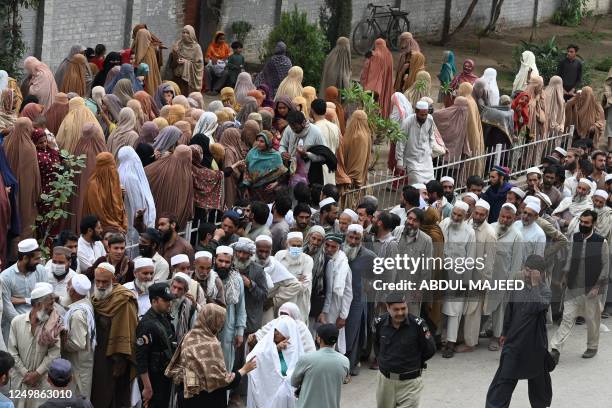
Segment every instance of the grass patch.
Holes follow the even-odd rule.
[[[592,66],[595,70],[604,72],[608,72],[611,67],[612,69],[612,56],[607,56],[602,58],[596,59],[593,60]]]
[[[569,37],[580,41],[588,40],[586,41],[592,41],[596,44],[600,44],[602,40],[606,37],[606,33],[603,33],[599,31],[583,30],[577,30],[574,34]]]

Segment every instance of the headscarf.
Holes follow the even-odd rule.
[[[134,129],[137,133],[139,133],[143,124],[147,119],[143,110],[140,102],[136,99],[132,99],[128,101],[128,102],[126,107],[130,108],[134,112],[136,119],[136,123]]]
[[[485,83],[488,97],[488,106],[499,106],[500,92],[497,83],[497,72],[494,68],[490,68],[490,67],[485,69],[483,74],[481,78]]]
[[[225,308],[213,303],[209,303],[202,308],[192,329],[185,335],[174,354],[165,371],[165,375],[177,384],[184,384],[184,397],[188,399],[199,394],[203,391],[210,393],[216,390],[225,388],[234,380],[234,373],[226,368],[222,348],[217,336],[223,328],[226,315]]]
[[[109,72],[103,85],[105,87],[106,87],[116,79],[120,74],[120,65],[116,65],[111,68]]]
[[[99,128],[102,133],[102,130],[95,116],[85,105],[84,100],[80,97],[75,97],[68,102],[69,110],[61,124],[55,139],[60,149],[65,149],[72,153],[74,153],[77,144],[83,130],[83,126],[88,123],[92,123]]]
[[[286,116],[281,116],[278,111],[278,105],[282,103],[283,104],[288,108],[288,111],[287,116],[290,111],[295,111],[298,109],[297,108],[293,102],[293,99],[292,99],[287,96],[281,96],[276,99],[274,104],[275,118],[281,118],[286,119]]]
[[[413,106],[424,97],[429,97],[431,93],[431,78],[429,72],[422,70],[424,71],[420,71],[416,74],[414,83],[404,93],[407,98]],[[411,73],[413,72],[411,69]]]
[[[274,104],[274,101],[271,89],[270,88],[267,84],[259,84],[261,85],[257,86],[257,90],[259,90],[264,93],[264,99],[261,105],[261,107],[269,107],[273,108]]]
[[[455,64],[455,57],[454,52],[450,50],[446,50],[443,54],[443,63],[441,67],[440,72],[438,75],[438,79],[440,80],[441,84],[450,84],[457,73],[457,70]]]
[[[243,99],[243,104],[236,118],[237,122],[243,123],[247,121],[249,115],[254,112],[258,112],[258,107],[256,99],[252,97],[248,96]]]
[[[258,108],[261,107],[262,104],[264,100],[264,96],[262,92],[258,90],[252,90],[247,93],[247,96],[255,98]]]
[[[193,136],[190,142],[190,145],[199,145],[202,151],[202,156],[200,164],[204,167],[211,168],[213,160],[213,157],[210,151],[210,147],[211,143],[209,138],[203,134],[200,133]]]
[[[6,70],[0,70],[0,92],[8,87],[9,76]]]
[[[65,74],[62,81],[58,82],[60,91],[66,93],[73,92],[83,97],[87,94],[87,85],[86,78],[88,74],[88,65],[86,57],[79,53],[77,53],[69,58],[67,62]]]
[[[339,37],[337,40],[336,45],[330,52],[326,58],[322,73],[319,95],[322,99],[325,94],[325,89],[330,86],[333,86],[339,89],[347,89],[351,86],[350,82],[352,73],[351,62],[351,57],[350,42],[348,38],[344,37]]]
[[[117,155],[119,164],[118,169],[119,177],[121,184],[125,190],[125,204],[128,220],[128,225],[132,227],[136,211],[140,209],[145,209],[143,222],[147,227],[155,227],[156,213],[155,203],[140,159],[133,148],[130,146],[123,146],[119,151]]]
[[[214,36],[207,49],[206,54],[206,58],[209,59],[226,60],[230,55],[230,49],[228,45],[225,41],[219,44],[216,41],[220,35],[225,35],[224,31],[217,31]]]
[[[127,146],[135,147],[138,139],[138,134],[135,130],[136,122],[136,117],[134,112],[130,107],[126,107],[121,109],[117,126],[109,136],[107,143],[108,151],[116,158],[120,148]]]
[[[211,112],[205,112],[199,119],[194,128],[193,133],[194,136],[198,134],[203,134],[209,138],[212,142],[213,135],[218,126],[217,116]]]
[[[257,137],[261,130],[258,123],[253,120],[247,120],[242,129],[241,138],[243,142],[249,149],[253,147]]]
[[[117,96],[121,103],[122,107],[127,106],[128,101],[134,97],[134,92],[130,80],[125,78],[119,80],[113,90],[113,94]]]
[[[272,130],[273,114],[265,110],[259,110],[259,114],[261,118],[261,126],[262,130],[266,130],[270,131]],[[335,112],[335,107],[334,110]]]
[[[13,90],[9,88],[1,90],[0,105],[0,131],[5,131],[13,126],[17,118],[15,102],[16,102],[15,94]]]
[[[406,65],[410,63],[412,53],[421,51],[418,43],[410,32],[403,32],[399,37],[399,50],[400,54],[396,68],[396,75],[394,83],[394,90],[399,91],[405,91],[404,84],[403,84],[406,71],[411,69]]]
[[[197,91],[198,92],[192,92],[189,94],[189,98],[190,98],[197,102],[197,104],[196,108],[203,109],[205,109],[205,103],[204,98],[201,92]]]
[[[514,113],[514,118],[513,116],[514,124],[514,128],[517,132],[524,126],[528,125],[529,121],[529,116],[528,107],[530,98],[527,92],[520,92],[514,99],[511,106]],[[523,103],[521,100],[522,98],[527,98]]]
[[[107,54],[104,60],[102,69],[96,74],[93,82],[92,86],[104,86],[108,74],[113,67],[121,64],[121,57],[119,53],[115,52],[111,52]]]
[[[116,95],[111,94],[109,95],[105,95],[101,98],[103,103],[106,107],[108,111],[111,120],[116,123],[119,119],[119,114],[122,108],[121,103],[119,99]]]
[[[256,89],[256,88],[252,81],[250,74],[246,72],[242,72],[238,75],[234,89],[235,97],[238,104],[243,105],[243,104],[248,92]]]
[[[235,93],[233,88],[229,87],[225,87],[221,89],[219,96],[224,106],[230,107],[235,110],[239,110],[241,106],[237,103]]]
[[[58,131],[62,122],[68,113],[69,109],[69,101],[66,94],[60,92],[56,94],[55,98],[53,103],[48,110],[45,116],[46,118],[46,125],[48,130],[55,135]]]
[[[19,117],[26,117],[30,119],[32,122],[37,117],[43,113],[44,107],[43,105],[35,103],[28,103],[23,109],[19,115]]]
[[[294,66],[289,69],[287,76],[282,81],[278,87],[275,96],[275,101],[279,100],[279,97],[286,96],[292,99],[298,96],[302,95],[303,88],[302,85],[303,75],[303,71],[301,67],[297,66]]]
[[[480,78],[474,82],[473,88],[472,95],[478,106],[480,109],[484,106],[489,106],[489,98],[488,94],[487,85],[485,81]]]
[[[543,91],[544,87],[543,77],[539,76],[534,76],[532,75],[529,81],[529,84],[526,91],[530,97],[529,105],[528,107],[530,120],[529,125],[530,135],[533,140],[541,140],[546,137],[548,137],[548,122],[546,116],[547,109],[545,105],[545,100]],[[538,154],[538,149],[534,153]]]
[[[108,152],[101,152],[96,157],[96,165],[87,183],[85,198],[83,204],[83,212],[86,214],[95,214],[98,218],[103,228],[123,232],[127,232],[127,218],[123,201],[123,195],[116,165],[112,154]]]
[[[465,96],[468,102],[468,139],[472,157],[484,155],[484,134],[477,104],[472,95],[473,87],[469,82],[464,82],[460,84],[457,92],[458,96]],[[468,174],[480,175],[484,174],[484,160],[476,160],[468,165]]]
[[[289,70],[293,67],[290,58],[286,56],[287,48],[285,42],[279,41],[275,47],[274,53],[265,64],[258,78],[258,82],[267,84],[271,89],[271,98],[275,96],[280,84],[287,77]]]
[[[229,167],[238,161],[243,160],[250,149],[250,146],[246,146],[241,137],[241,134],[239,130],[235,128],[227,128],[222,134],[219,143],[225,147],[225,153],[224,166]]]
[[[566,117],[565,126],[575,125],[575,131],[580,138],[585,138],[590,137],[589,132],[593,126],[595,131],[593,137],[594,146],[596,146],[603,134],[605,123],[605,115],[602,107],[597,101],[591,87],[585,85],[580,93],[567,102],[565,106],[565,113]]]
[[[408,99],[404,94],[399,92],[395,92],[392,96],[392,111],[389,118],[390,119],[400,124],[410,115],[414,113],[414,110],[412,105]]]
[[[474,61],[470,59],[466,59],[463,64],[462,72],[456,75],[451,82],[450,86],[453,90],[457,90],[460,84],[466,82],[472,84],[478,79],[477,75],[473,74],[473,71],[475,67]],[[465,65],[468,64],[468,66]]]
[[[171,125],[164,128],[160,131],[153,144],[154,151],[155,149],[162,153],[169,151],[175,147],[182,134],[181,130],[175,126]]]
[[[157,117],[159,118],[156,118],[152,121],[157,127],[159,131],[160,131],[169,125],[166,119],[162,117]]]
[[[539,76],[539,72],[536,63],[536,58],[533,52],[527,50],[522,53],[521,58],[521,62],[519,71],[514,79],[512,91],[514,93],[524,91],[527,87],[529,79],[535,76]],[[531,76],[529,76],[529,72],[531,69]]]
[[[30,85],[28,94],[31,95],[36,96],[41,104],[45,107],[45,111],[49,108],[58,90],[53,74],[47,65],[43,63],[33,56],[29,56],[24,61],[24,65],[29,73],[31,74]]]
[[[81,45],[73,45],[70,49],[68,54],[62,61],[56,70],[54,77],[56,83],[58,88],[62,86],[70,63],[72,58],[76,55],[80,55],[86,49]],[[68,93],[68,91],[64,93]]]
[[[113,93],[113,91],[118,82],[123,79],[127,79],[130,80],[132,89],[134,91],[142,91],[143,89],[140,83],[136,78],[134,71],[134,67],[130,63],[126,64],[121,64],[119,74],[111,81],[105,86],[105,90],[107,94]]]
[[[298,96],[293,99],[293,103],[296,107],[298,111],[301,111],[306,119],[307,121],[310,117],[310,112],[309,107],[305,98],[301,96]]]
[[[136,34],[134,41],[133,48],[135,55],[135,60],[136,64],[146,63],[149,67],[150,71],[145,80],[145,91],[150,95],[154,95],[161,82],[161,77],[155,49],[153,42],[151,33],[142,27]]]
[[[188,145],[192,137],[191,128],[189,122],[185,121],[178,121],[173,125],[181,131],[181,135],[177,143],[180,144],[184,145]]]
[[[182,30],[188,32],[188,40],[184,39],[182,33],[179,37],[178,41],[174,44],[173,51],[177,57],[184,60],[182,64],[178,64],[174,69],[174,74],[187,83],[190,90],[198,90],[202,89],[202,81],[204,69],[204,60],[201,48],[197,39],[194,28],[190,25],[185,25]]]
[[[247,155],[246,160],[247,170],[244,183],[254,188],[262,187],[274,181],[287,171],[283,163],[280,153],[272,148],[272,142],[270,134],[265,131],[258,134],[256,138],[264,138],[267,150],[260,151],[256,146],[252,148]]]
[[[215,113],[217,111],[221,110],[224,106],[222,101],[220,100],[213,100],[208,104],[207,111]]]
[[[187,98],[183,95],[177,95],[173,98],[172,103],[172,105],[179,105],[183,107],[185,111],[185,113],[190,113],[191,107]]]
[[[101,128],[93,123],[86,123],[82,128],[82,135],[79,139],[74,150],[74,156],[85,155],[85,167],[81,169],[81,173],[77,175],[74,181],[76,194],[71,198],[70,211],[74,216],[70,217],[70,226],[72,231],[78,231],[82,217],[89,214],[83,212],[83,204],[85,197],[85,191],[87,187],[87,183],[94,170],[96,162],[97,155],[107,151],[103,134]]]
[[[0,145],[0,220],[2,220],[2,224],[0,224],[0,261],[4,265],[7,261],[7,254],[8,244],[10,237],[19,235],[21,227],[20,222],[20,213],[18,205],[18,198],[19,188],[17,180],[12,171],[8,163],[3,147]],[[10,193],[5,189],[10,188]]]
[[[378,38],[375,42],[375,46],[371,57],[365,62],[361,76],[361,82],[365,90],[373,91],[377,93],[378,97],[378,102],[381,107],[383,118],[387,118],[391,109],[390,103],[393,92],[393,58],[391,53],[387,47],[384,39]]]
[[[434,123],[439,131],[448,152],[447,159],[453,162],[458,160],[463,156],[471,157],[471,152],[469,142],[467,137],[468,129],[468,117],[469,113],[468,102],[466,98],[460,96],[454,99],[454,104],[447,108],[436,110],[433,114]]]
[[[425,70],[425,65],[426,61],[425,57],[421,52],[417,51],[413,51],[411,55],[409,73],[406,79],[403,84],[403,88],[404,92],[407,90],[416,82],[418,73]]]
[[[335,105],[336,113],[339,124],[340,129],[342,134],[344,134],[346,130],[346,122],[345,113],[341,102],[339,90],[335,86],[325,88],[325,98],[326,102],[333,102]]]
[[[168,108],[168,114],[167,118],[166,118],[170,126],[177,122],[185,119],[185,108],[181,105],[169,105]]]
[[[173,99],[175,95],[176,96],[175,92],[171,84],[167,83],[163,83],[158,86],[158,87],[154,97],[155,104],[157,108],[157,109],[161,109],[162,107],[167,105],[164,95],[165,92],[172,92],[173,94]]]
[[[368,124],[367,114],[361,110],[356,110],[349,119],[343,141],[344,159],[345,170],[352,183],[356,188],[367,185],[368,172],[368,168],[370,164],[372,141],[371,131]]]
[[[178,145],[172,154],[162,158],[147,166],[145,170],[156,206],[157,213],[161,214],[167,212],[172,213],[177,216],[177,225],[179,229],[183,229],[188,221],[193,215],[193,186],[191,164],[192,163],[191,150],[188,146]]]
[[[544,90],[545,105],[547,109],[548,126],[551,131],[561,133],[565,127],[565,107],[564,92],[562,84],[562,78],[555,75],[550,78],[548,86]]]
[[[33,236],[32,226],[34,225],[38,212],[36,204],[39,198],[41,191],[41,180],[37,157],[36,148],[31,138],[33,128],[31,120],[25,117],[16,119],[12,132],[4,139],[4,147],[8,163],[14,175],[19,186],[17,194],[17,205],[16,212],[18,212],[21,221],[22,229],[20,239],[29,238]]]
[[[159,132],[157,125],[153,121],[148,121],[143,124],[140,132],[138,140],[136,144],[145,143],[150,145],[154,145],[153,144]]]

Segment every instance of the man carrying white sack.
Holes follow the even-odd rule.
[[[432,148],[435,142],[433,118],[428,114],[429,110],[429,105],[423,101],[419,101],[416,105],[415,113],[407,117],[401,124],[401,131],[407,136],[396,144],[396,157],[397,163],[396,168],[401,171],[404,170],[407,176],[409,184],[420,183],[426,183],[434,178],[432,158]]]

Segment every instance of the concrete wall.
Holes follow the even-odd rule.
[[[100,42],[104,43],[109,51],[122,49],[127,35],[131,35],[131,27],[138,23],[145,23],[168,47],[175,41],[184,21],[184,0],[45,0],[42,52],[42,59],[54,69],[61,62],[72,45],[79,44],[91,47]],[[254,27],[247,38],[245,46],[247,60],[257,61],[264,42],[275,23],[275,10],[280,1],[281,11],[291,11],[296,5],[299,10],[306,11],[311,21],[318,22],[320,8],[325,0],[223,0],[220,28],[228,32],[232,21],[248,20]],[[401,8],[410,12],[411,31],[417,35],[435,34],[441,27],[444,9],[444,0],[401,0]],[[499,20],[499,28],[527,27],[532,23],[533,2],[522,0],[505,0]],[[25,42],[29,48],[28,55],[34,52],[36,25],[36,10],[24,10],[22,24]],[[491,0],[480,0],[469,23],[471,27],[483,26],[488,20],[491,8]],[[395,1],[353,0],[353,26],[365,15],[367,3],[372,2],[379,4],[392,3]],[[539,21],[545,21],[551,17],[561,0],[540,0]],[[470,0],[453,0],[452,26],[457,25],[463,16]],[[589,0],[589,8],[596,13],[607,13],[611,11],[612,0]],[[126,26],[126,20],[130,5],[132,17]]]

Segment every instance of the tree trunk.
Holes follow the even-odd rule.
[[[535,37],[537,25],[537,21],[539,6],[539,0],[534,0],[534,8],[532,22],[532,28],[529,41],[533,41],[534,37]]]
[[[450,32],[451,14],[452,0],[445,0],[445,5],[443,21],[441,36],[439,43],[441,45],[447,44],[450,39]]]
[[[460,31],[467,23],[471,17],[476,6],[478,2],[478,0],[472,0],[467,10],[465,15],[459,24],[452,33],[451,35],[453,35]]]
[[[499,18],[504,0],[494,0],[494,4],[493,7],[490,21],[487,26],[484,30],[483,34],[487,35],[495,31],[497,22]]]

